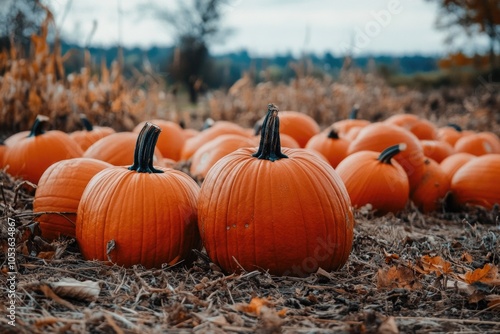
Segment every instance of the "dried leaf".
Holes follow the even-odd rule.
[[[49,298],[53,300],[57,303],[71,310],[75,310],[75,306],[74,305],[58,296],[48,285],[42,284],[39,288],[44,294],[47,298]]]
[[[259,316],[261,313],[261,311],[264,306],[268,307],[272,305],[270,301],[266,298],[253,297],[249,304],[241,304],[237,305],[236,309],[243,312],[256,315]]]
[[[495,265],[489,264],[485,264],[483,268],[479,268],[473,271],[468,271],[463,275],[459,276],[467,283],[472,284],[476,282],[479,282],[492,285],[500,285],[500,279],[498,276],[498,269]]]
[[[488,301],[488,308],[496,309],[500,309],[500,295],[489,295],[485,297],[485,300]]]
[[[435,256],[431,257],[431,256],[426,255],[420,258],[420,266],[425,274],[434,273],[439,277],[444,274],[451,274],[452,272],[451,263],[447,262],[443,258],[439,256]]]
[[[406,288],[407,289],[417,289],[421,288],[421,285],[414,273],[412,269],[403,266],[399,267],[393,266],[386,270],[379,268],[377,275],[377,287],[380,289]]]
[[[56,294],[62,297],[66,297],[84,301],[94,301],[98,298],[100,291],[100,287],[98,282],[88,280],[82,282],[72,278],[63,278],[57,282],[53,282],[49,283],[50,286]]]
[[[394,253],[388,253],[384,248],[383,250],[385,258],[385,262],[388,264],[389,264],[393,261],[391,260],[395,260],[399,259],[399,255]]]
[[[465,262],[470,264],[471,263],[473,262],[472,254],[471,256],[468,252],[464,251],[464,253],[462,254],[460,259]]]

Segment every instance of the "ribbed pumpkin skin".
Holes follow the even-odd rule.
[[[349,155],[358,151],[369,150],[378,152],[382,152],[385,148],[402,143],[405,143],[407,146],[406,150],[395,156],[394,158],[403,168],[408,176],[410,186],[410,190],[416,187],[422,176],[424,171],[424,162],[425,158],[422,146],[416,136],[410,132],[398,126],[379,122],[368,125],[362,129],[354,141],[351,142],[348,152]]]
[[[486,208],[491,209],[495,203],[500,204],[500,188],[497,181],[500,180],[500,154],[487,154],[473,159],[459,168],[453,177],[451,183],[451,190],[455,198],[459,204],[463,205],[467,204],[478,205]]]
[[[201,245],[197,223],[197,202],[200,188],[187,174],[171,169],[159,167],[165,173],[139,173],[129,170],[125,167],[113,167],[101,171],[91,179],[82,196],[77,214],[76,236],[84,258],[109,261],[106,253],[107,243],[111,240],[115,240],[115,248],[110,252],[109,257],[113,263],[127,267],[140,263],[147,268],[160,268],[163,263],[174,264],[180,260],[188,258],[192,249],[199,249]]]
[[[77,143],[72,140],[69,135],[61,131],[53,130],[42,134],[21,139],[8,148],[4,157],[4,166],[10,165],[7,172],[16,177],[20,177],[33,183],[37,184],[44,171],[55,162],[67,159],[81,157],[83,152]]]
[[[347,261],[352,245],[354,220],[347,192],[339,177],[329,164],[307,150],[283,148],[282,152],[289,157],[272,162],[268,160],[251,157],[256,148],[242,148],[219,160],[209,172],[201,187],[199,206],[199,229],[207,252],[211,259],[227,272],[240,271],[240,266],[249,271],[258,269],[267,270],[272,274],[281,275],[304,276],[315,271],[320,267],[328,271],[338,269]]]
[[[280,133],[286,134],[294,138],[297,142],[302,148],[306,145],[310,138],[320,132],[320,128],[316,121],[311,117],[305,114],[295,111],[284,111],[280,113]]]
[[[91,158],[101,160],[109,163],[115,166],[131,165],[133,163],[135,146],[138,135],[137,133],[129,132],[119,132],[117,133],[111,134],[99,140],[90,146],[85,152],[83,156],[87,158]],[[156,147],[155,152],[155,163],[159,163],[163,158],[159,150]]]
[[[108,135],[115,133],[115,130],[109,127],[105,127],[93,126],[93,130],[89,131],[85,130],[81,130],[75,131],[69,134],[70,137],[76,142],[77,142],[83,151],[86,151],[92,144]]]
[[[377,159],[380,153],[371,151],[360,151],[347,157],[337,165],[336,171],[343,181],[351,198],[352,205],[355,207],[361,207],[369,203],[378,214],[384,214],[390,212],[396,213],[404,209],[409,199],[409,185],[408,178],[402,166],[393,159],[391,164],[382,163]]]
[[[441,168],[447,175],[450,181],[451,181],[454,175],[458,169],[471,160],[477,156],[471,154],[461,152],[463,153],[455,153],[446,158],[442,161],[440,163]]]
[[[191,161],[190,173],[193,177],[200,178],[204,178],[211,167],[220,159],[226,155],[233,152],[242,147],[253,147],[256,145],[252,139],[244,136],[232,134],[227,134],[225,135],[221,135],[201,146],[192,156]]]
[[[465,136],[461,138],[456,142],[454,147],[456,152],[460,152],[469,153],[474,155],[479,156],[486,154],[500,154],[500,141],[497,136],[491,133],[484,132]]]
[[[45,171],[41,177],[34,197],[33,208],[34,213],[47,212],[72,212],[63,216],[59,214],[44,214],[36,218],[42,231],[42,236],[49,240],[55,239],[62,235],[75,237],[76,214],[81,196],[86,186],[92,177],[105,168],[112,167],[112,165],[99,160],[86,158],[75,158],[57,162],[52,165]]]
[[[446,158],[451,155],[455,153],[453,146],[452,146],[446,142],[437,140],[421,140],[420,142],[422,146],[423,150],[425,156],[434,160],[439,163]]]
[[[440,208],[440,201],[442,201],[450,189],[450,180],[445,172],[441,168],[437,162],[431,159],[426,159],[425,166],[425,171],[419,184],[412,192],[410,196],[411,199],[419,209],[421,211],[425,213],[429,212],[436,211]]]

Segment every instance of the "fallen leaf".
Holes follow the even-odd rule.
[[[399,255],[394,253],[388,253],[384,248],[383,250],[385,258],[385,262],[388,264],[389,264],[393,261],[391,260],[395,260],[399,259]]]
[[[48,285],[43,284],[39,287],[46,297],[51,299],[57,303],[71,310],[75,310],[75,306],[71,303],[58,296]]]
[[[472,284],[476,282],[479,282],[491,285],[500,285],[500,279],[498,276],[498,268],[494,265],[488,263],[483,266],[483,268],[479,268],[473,271],[467,271],[464,275],[460,275],[460,278],[464,280],[467,283]]]
[[[62,297],[66,297],[84,301],[94,301],[98,298],[100,291],[100,287],[98,282],[88,280],[83,282],[72,278],[63,278],[57,282],[48,283],[53,291],[58,295]]]
[[[419,263],[424,273],[428,274],[431,273],[435,273],[439,277],[444,274],[451,274],[452,272],[451,263],[447,262],[443,258],[439,256],[435,256],[431,257],[431,256],[426,255],[421,257]]]
[[[417,289],[421,288],[421,285],[413,270],[409,268],[402,266],[399,267],[393,266],[386,270],[379,268],[377,275],[377,287],[380,289],[384,289],[386,288],[391,289],[396,288]]]
[[[500,309],[500,295],[489,295],[485,297],[485,300],[488,301],[488,308],[496,309]]]
[[[464,253],[462,254],[460,259],[465,262],[470,264],[471,263],[473,262],[473,258],[472,257],[468,252],[464,251]]]
[[[252,314],[259,316],[261,313],[261,311],[264,306],[268,307],[272,305],[270,301],[266,298],[263,298],[255,297],[251,299],[250,303],[237,305],[237,310],[240,311],[247,313]]]

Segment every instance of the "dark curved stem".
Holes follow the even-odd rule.
[[[151,123],[147,122],[146,123],[139,134],[136,144],[134,155],[134,164],[127,169],[135,171],[139,173],[163,173],[163,171],[158,169],[154,168],[153,164],[154,152],[157,141],[161,131],[159,127]]]
[[[93,130],[93,126],[91,122],[88,119],[85,114],[80,114],[80,118],[81,122],[84,127],[86,131],[91,131]]]
[[[458,125],[454,123],[448,123],[447,126],[450,127],[454,128],[456,131],[461,132],[462,132],[462,128]]]
[[[251,155],[254,157],[267,160],[274,161],[284,158],[289,158],[281,152],[281,148],[279,130],[279,121],[278,114],[279,110],[278,107],[273,104],[269,104],[267,113],[262,125],[260,142],[258,150],[255,154]]]
[[[328,138],[333,139],[339,139],[339,136],[337,131],[333,128],[331,128],[328,134]]]
[[[391,164],[391,159],[397,154],[406,149],[406,143],[402,143],[397,145],[391,146],[387,148],[379,155],[378,160],[383,163],[390,164]]]
[[[351,111],[349,115],[349,119],[357,119],[358,114],[359,110],[359,108],[356,104]]]
[[[32,126],[31,131],[28,137],[34,137],[42,134],[45,133],[45,128],[48,123],[49,119],[49,117],[42,115],[38,115],[35,120]]]

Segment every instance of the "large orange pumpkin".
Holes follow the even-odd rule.
[[[490,132],[481,132],[461,137],[456,143],[454,147],[456,152],[462,152],[469,153],[474,155],[479,156],[486,154],[496,153],[500,153],[500,139],[494,134]]]
[[[351,139],[355,137],[355,133],[351,131],[355,128],[359,130],[370,123],[370,121],[361,119],[356,119],[360,109],[356,106],[354,106],[350,114],[348,119],[340,120],[333,123],[330,128],[334,128],[338,132],[339,136],[343,137],[347,137],[350,132]]]
[[[87,158],[74,158],[57,162],[53,164],[43,173],[38,184],[35,195],[33,205],[33,211],[37,216],[36,221],[38,221],[43,237],[50,240],[55,239],[62,235],[75,237],[76,214],[81,196],[86,186],[92,177],[105,168],[112,167],[112,165],[99,160]]]
[[[321,267],[327,271],[335,270],[343,266],[347,260],[352,246],[354,220],[347,191],[334,169],[310,150],[285,148],[282,152],[280,143],[278,108],[270,103],[263,125],[260,144],[256,153],[254,148],[242,148],[222,158],[209,171],[201,187],[199,206],[199,228],[208,256],[226,272],[261,270],[277,275],[305,276]]]
[[[500,188],[497,181],[500,180],[500,154],[486,154],[471,160],[458,169],[454,175],[451,182],[451,190],[455,199],[459,204],[464,205],[468,204],[481,206],[490,209],[496,204],[500,204]]]
[[[110,134],[115,133],[114,129],[110,127],[100,126],[94,126],[83,113],[80,117],[84,130],[78,130],[73,132],[69,134],[72,139],[79,144],[82,150],[84,151],[94,143],[98,140]]]
[[[454,153],[454,148],[448,143],[444,141],[436,140],[420,140],[423,150],[425,156],[434,160],[439,163],[446,158]]]
[[[422,146],[416,136],[410,132],[400,127],[382,122],[377,122],[369,125],[363,128],[355,139],[350,144],[348,152],[349,155],[356,152],[366,150],[370,150],[378,152],[382,152],[385,148],[402,143],[406,143],[406,150],[395,156],[394,158],[404,169],[408,177],[410,185],[410,190],[416,187],[422,176],[424,171],[424,162],[425,158]]]
[[[159,268],[164,264],[171,265],[192,259],[192,249],[199,249],[201,245],[197,225],[197,203],[200,187],[186,174],[176,170],[153,166],[153,152],[161,128],[147,122],[138,137],[134,158],[134,164],[129,167],[111,167],[100,172],[92,178],[82,194],[77,214],[76,236],[82,253],[85,258],[112,262],[125,267],[140,264],[147,268]]]
[[[451,123],[446,126],[442,127],[437,130],[437,138],[438,140],[446,142],[452,146],[454,146],[457,140],[461,138],[464,134],[461,127],[455,124]]]
[[[337,172],[343,181],[349,194],[353,206],[360,207],[370,204],[377,214],[384,214],[390,212],[395,213],[404,209],[409,198],[409,184],[407,175],[402,166],[392,158],[407,148],[405,143],[397,145],[391,146],[380,153],[372,151],[360,151],[350,155],[340,162],[336,169]]]
[[[70,138],[69,135],[61,131],[53,130],[45,132],[44,128],[48,122],[48,117],[39,115],[35,121],[28,137],[22,138],[10,146],[4,157],[4,166],[8,166],[7,172],[16,177],[20,177],[36,184],[45,170],[54,163],[61,160],[79,157],[83,156],[83,152],[77,143]]]

